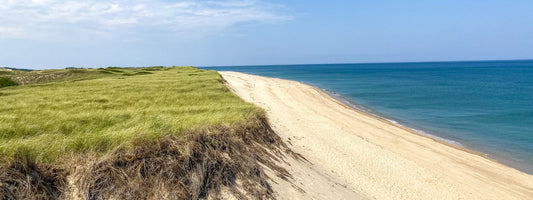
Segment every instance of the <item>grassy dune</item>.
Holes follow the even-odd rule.
[[[0,154],[5,158],[11,158],[17,152],[40,162],[50,162],[65,154],[89,151],[106,152],[115,148],[130,146],[132,141],[139,138],[155,140],[167,135],[179,135],[188,130],[220,124],[232,124],[259,110],[252,105],[244,102],[226,89],[220,76],[214,71],[207,71],[189,67],[140,70],[115,69],[107,70],[98,70],[83,72],[95,77],[94,71],[105,75],[95,79],[76,81],[67,81],[5,88],[0,90],[0,150]]]
[[[161,198],[194,199],[220,193],[220,187],[236,188],[236,179],[247,186],[243,189],[232,189],[237,197],[243,191],[258,198],[270,197],[271,192],[261,172],[259,163],[278,169],[281,176],[285,172],[271,162],[272,155],[284,148],[279,137],[267,125],[263,110],[242,100],[226,88],[218,72],[202,70],[192,67],[151,67],[143,68],[68,69],[23,72],[19,71],[2,71],[0,77],[17,82],[0,89],[0,162],[0,199],[70,199],[74,196],[81,196],[88,199],[126,198],[145,199]]]

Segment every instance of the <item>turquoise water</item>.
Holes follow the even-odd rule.
[[[330,91],[335,95],[340,95],[359,107],[403,125],[410,127],[424,133],[486,154],[492,158],[528,173],[533,173],[533,61],[488,61],[484,62],[443,62],[409,63],[351,64],[291,65],[207,67],[202,68],[223,71],[235,71],[299,81]]]

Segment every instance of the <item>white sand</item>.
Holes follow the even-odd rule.
[[[274,178],[271,183],[279,199],[457,199],[533,199],[533,176],[488,159],[477,153],[442,142],[419,134],[407,128],[401,127],[363,112],[357,111],[343,104],[316,88],[293,81],[256,76],[233,72],[221,72],[231,89],[244,100],[255,103],[266,110],[271,124],[276,131],[294,151],[303,155],[311,164],[290,159],[287,168],[294,178],[288,182]]]

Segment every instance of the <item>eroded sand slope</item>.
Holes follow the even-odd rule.
[[[250,75],[234,72],[221,72],[231,89],[244,100],[255,103],[266,110],[272,126],[294,151],[303,155],[311,164],[289,159],[288,169],[295,177],[289,181],[273,179],[272,184],[279,199],[417,199],[533,199],[533,176],[521,172],[486,158],[474,152],[452,146],[418,134],[409,129],[395,125],[389,122],[355,110],[346,106],[314,87],[292,81]]]

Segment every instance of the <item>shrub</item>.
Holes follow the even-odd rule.
[[[0,88],[11,86],[15,86],[19,85],[18,83],[12,80],[8,77],[0,77]]]

